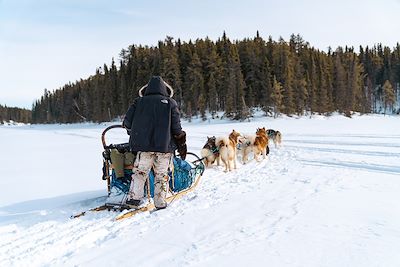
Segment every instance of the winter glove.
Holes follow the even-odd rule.
[[[187,152],[186,138],[186,134],[183,130],[179,135],[175,135],[174,138],[177,145],[177,149],[179,154],[181,158],[181,159],[185,160]]]
[[[188,145],[184,144],[180,146],[178,146],[178,151],[180,156],[182,160],[185,160],[187,152],[187,146]]]

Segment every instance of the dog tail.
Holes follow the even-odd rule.
[[[248,146],[253,145],[254,145],[256,137],[256,135],[252,135],[254,134],[250,135],[246,136],[246,137],[248,141]]]
[[[228,147],[229,142],[229,138],[227,137],[217,137],[216,140],[216,146],[220,148],[224,147]]]
[[[229,143],[229,138],[227,137],[217,137],[216,140],[216,146],[217,146],[219,150],[219,154],[222,160],[223,161],[228,159],[228,155],[229,147],[228,149]]]

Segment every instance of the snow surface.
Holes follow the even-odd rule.
[[[81,218],[69,220],[71,214],[102,204],[106,194],[106,183],[101,180],[102,148],[99,135],[108,124],[0,126],[0,146],[2,150],[0,170],[0,266],[400,266],[400,132],[400,117],[372,115],[347,118],[343,116],[303,118],[255,118],[250,122],[237,123],[221,120],[210,122],[197,121],[182,124],[188,135],[188,146],[190,151],[198,153],[206,140],[206,136],[227,134],[233,129],[246,133],[254,133],[258,126],[280,130],[283,134],[283,148],[277,149],[272,146],[269,158],[258,164],[253,160],[230,173],[224,173],[222,166],[207,169],[198,188],[192,193],[174,202],[165,210],[154,213],[146,213],[118,222],[112,220],[118,213],[108,212],[91,213]],[[115,129],[110,135],[110,142],[124,142],[128,139],[124,131]]]

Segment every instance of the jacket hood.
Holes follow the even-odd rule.
[[[153,76],[150,80],[147,85],[143,86],[139,91],[139,96],[141,97],[144,95],[156,95],[156,94],[165,96],[170,97],[172,97],[174,92],[171,86],[166,83],[160,76]]]

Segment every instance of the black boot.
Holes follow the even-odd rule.
[[[127,199],[125,203],[127,205],[131,207],[138,207],[140,205],[141,201],[142,200]]]
[[[167,208],[167,205],[164,206],[156,207],[155,206],[156,210],[159,210]]]

